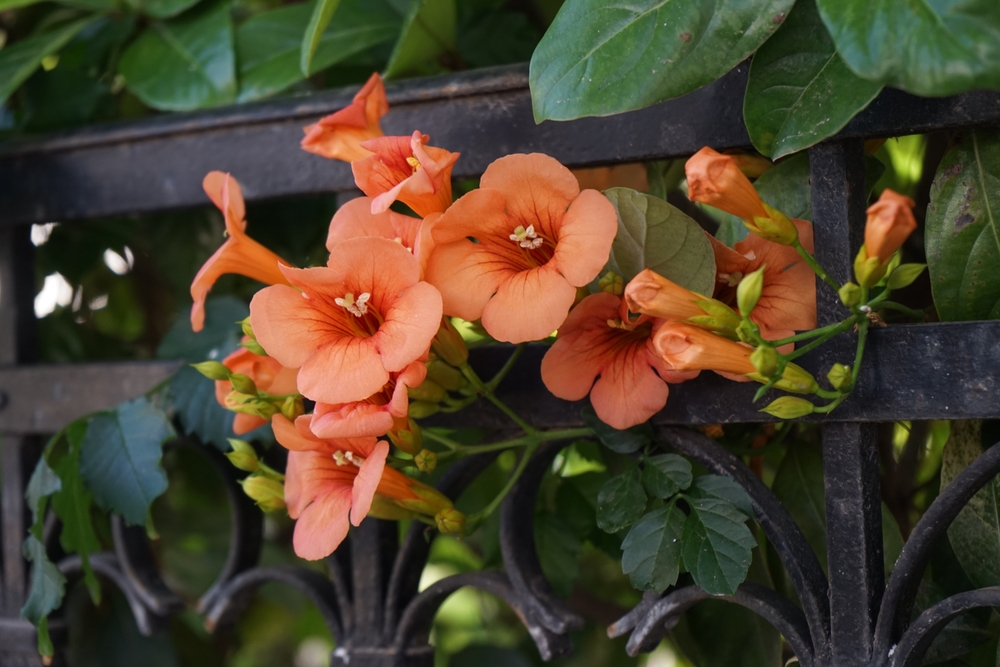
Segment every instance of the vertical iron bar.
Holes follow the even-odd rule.
[[[376,647],[383,645],[383,627],[384,607],[388,583],[395,555],[398,548],[398,527],[396,522],[368,519],[351,531],[350,539],[352,567],[354,627],[351,640],[356,647]]]
[[[870,657],[873,631],[884,585],[879,476],[876,446],[876,424],[830,423],[822,427],[823,458],[826,499],[827,542],[831,611],[831,639],[834,664],[843,667],[866,665]],[[852,278],[853,258],[862,243],[867,200],[862,139],[825,143],[810,150],[810,169],[816,257],[836,281],[841,284]],[[818,322],[820,326],[838,321],[848,314],[832,289],[819,282],[817,286]]]

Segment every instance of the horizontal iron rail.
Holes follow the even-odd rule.
[[[899,420],[1000,418],[1000,321],[896,326],[870,331],[868,351],[856,391],[827,420],[873,422]],[[122,362],[0,367],[0,433],[23,434],[51,433],[83,414],[104,409],[142,394],[173,372],[180,362]],[[654,420],[661,424],[709,424],[774,421],[759,411],[774,395],[752,404],[756,383],[737,383],[706,371],[693,381],[672,386],[667,406]],[[514,409],[540,428],[578,424],[585,401],[570,402],[557,399],[544,388],[538,370],[546,346],[532,344],[498,391]],[[834,361],[849,363],[853,358],[853,339],[845,335],[801,359],[803,365],[820,377]],[[504,416],[486,404],[451,415],[437,416],[427,423],[504,428],[510,426]],[[499,368],[511,350],[507,346],[472,350],[472,362],[486,377]]]
[[[136,122],[95,126],[45,138],[0,145],[0,183],[17,185],[0,188],[0,225],[61,221],[206,205],[201,179],[210,170],[230,171],[242,184],[249,200],[345,191],[354,187],[350,165],[305,153],[298,146],[303,126],[350,103],[353,88],[196,113],[164,115]],[[478,176],[491,161],[509,153],[542,151],[573,167],[647,160],[688,155],[706,145],[721,149],[751,146],[741,115],[748,68],[744,63],[717,81],[683,97],[642,110],[606,117],[534,124],[526,68],[521,65],[414,80],[387,86],[392,112],[383,120],[386,133],[399,134],[418,129],[430,135],[433,144],[463,153],[453,172],[458,177]],[[946,98],[918,98],[896,90],[886,90],[840,133],[839,137],[884,137],[973,125],[1000,124],[1000,91],[977,91]]]

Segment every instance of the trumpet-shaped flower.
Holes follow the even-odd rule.
[[[367,140],[384,136],[379,123],[381,117],[387,113],[389,108],[383,83],[377,72],[372,74],[368,81],[354,97],[350,105],[322,119],[317,123],[303,128],[306,134],[301,143],[301,147],[305,150],[328,158],[351,162],[368,157],[373,153],[362,147],[361,143]]]
[[[878,201],[867,209],[864,246],[868,257],[877,257],[880,265],[887,263],[917,226],[912,210],[915,202],[910,198],[886,188],[883,192]]]
[[[544,338],[562,324],[575,300],[578,288],[593,280],[607,261],[617,229],[617,215],[611,203],[597,190],[580,190],[573,174],[553,158],[541,154],[517,155],[503,157],[491,164],[481,178],[481,187],[462,197],[435,222],[430,232],[436,245],[428,261],[426,279],[441,290],[447,314],[470,320],[481,319],[485,330],[500,341],[519,342]]]
[[[229,273],[240,274],[270,285],[288,283],[280,269],[280,265],[289,266],[288,262],[246,235],[245,205],[240,186],[228,173],[214,171],[207,174],[202,184],[206,193],[223,214],[228,238],[218,250],[209,258],[196,275],[189,290],[194,301],[191,312],[192,329],[196,332],[203,330],[205,317],[204,306],[208,294],[215,282],[223,275]]]
[[[621,297],[606,293],[597,293],[584,298],[570,313],[559,329],[557,340],[547,352],[541,364],[541,375],[546,386],[555,396],[568,400],[579,400],[589,395],[596,414],[601,420],[615,428],[622,429],[644,422],[665,406],[669,392],[667,381],[677,383],[693,377],[698,373],[680,373],[672,370],[659,359],[652,346],[652,336],[663,322],[644,315],[631,322]]]
[[[736,244],[733,250],[710,236],[715,254],[718,280],[714,297],[730,306],[736,306],[736,287],[745,275],[764,267],[763,284],[760,298],[750,317],[760,328],[762,337],[767,340],[776,340],[793,335],[797,331],[816,328],[816,290],[815,275],[812,270],[793,248],[768,241],[756,235],[751,235]],[[797,229],[799,241],[808,252],[813,250],[812,224],[801,220],[791,220]]]
[[[301,270],[282,268],[291,286],[277,285],[260,290],[251,301],[251,322],[255,336],[266,352],[287,367],[299,367],[298,388],[304,396],[323,403],[342,404],[366,399],[382,389],[390,379],[390,373],[401,371],[426,353],[439,326],[442,312],[441,296],[433,286],[420,280],[419,262],[401,245],[389,240],[371,237],[350,239],[339,244],[326,267]]]
[[[310,430],[319,437],[328,439],[386,435],[391,429],[407,429],[408,401],[407,389],[421,385],[428,371],[423,361],[414,361],[399,372],[391,372],[389,381],[380,389],[363,400],[339,404],[317,402],[310,423]]]
[[[397,242],[411,252],[424,268],[432,243],[429,230],[438,214],[432,214],[425,219],[421,219],[387,210],[380,213],[371,213],[371,199],[367,197],[360,197],[346,203],[337,210],[331,222],[326,243],[327,248],[332,254],[336,245],[348,239],[362,237],[374,237],[383,238]]]
[[[645,269],[633,278],[625,288],[624,299],[630,311],[668,320],[690,320],[694,323],[710,328],[722,330],[733,330],[740,324],[740,317],[730,308],[724,304],[695,293],[663,277],[649,269]]]
[[[411,137],[389,136],[364,141],[361,146],[375,154],[351,164],[357,185],[371,200],[371,213],[385,212],[395,200],[401,201],[422,217],[446,210],[452,203],[451,170],[460,155],[443,149],[425,145],[430,138],[416,130]]]
[[[258,390],[275,395],[289,395],[297,393],[296,382],[297,369],[286,368],[272,357],[259,355],[241,347],[226,357],[222,362],[230,371],[248,376],[255,384]],[[264,424],[268,421],[254,414],[237,413],[233,426],[234,434],[241,435],[253,430]],[[218,403],[227,408],[226,398],[234,391],[231,383],[227,380],[215,381],[215,393]]]

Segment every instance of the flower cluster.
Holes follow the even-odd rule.
[[[649,270],[628,277],[606,272],[619,224],[617,208],[599,191],[585,188],[571,171],[546,154],[511,154],[488,165],[477,188],[453,202],[451,176],[459,154],[430,145],[430,138],[418,130],[407,136],[383,136],[379,121],[389,108],[381,80],[374,74],[348,107],[306,128],[303,149],[351,164],[357,187],[366,195],[341,206],[329,224],[326,266],[296,268],[248,237],[241,190],[232,176],[215,172],[205,178],[205,190],[224,215],[229,238],[200,271],[192,286],[192,327],[202,327],[204,298],[222,273],[239,273],[268,284],[252,298],[243,347],[219,364],[207,362],[198,368],[217,381],[218,401],[239,414],[235,430],[242,433],[270,421],[279,444],[290,450],[283,503],[297,523],[293,545],[300,556],[313,559],[326,557],[366,515],[423,519],[445,531],[462,531],[464,518],[446,497],[396,468],[428,470],[437,462],[414,419],[463,406],[492,390],[469,368],[467,348],[452,322],[470,321],[497,342],[522,343],[555,338],[541,365],[542,382],[556,396],[570,401],[589,397],[599,419],[620,430],[646,421],[666,405],[670,386],[708,369],[742,381],[755,380],[792,392],[811,393],[819,386],[809,373],[775,354],[795,348],[787,338],[816,326],[814,270],[804,258],[813,249],[810,223],[790,219],[763,202],[734,159],[704,148],[687,163],[689,196],[742,217],[753,234],[731,248],[711,239],[717,270],[714,294],[698,294]],[[899,233],[874,233],[862,264],[885,274],[886,254]]]

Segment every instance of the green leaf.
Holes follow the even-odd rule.
[[[688,216],[662,199],[626,188],[611,188],[604,193],[614,206],[618,215],[618,232],[612,245],[611,254],[606,268],[623,277],[626,283],[646,268],[694,292],[710,295],[714,289],[716,277],[714,253],[710,243],[700,226]]]
[[[992,479],[963,508],[948,529],[948,537],[954,552],[965,573],[976,588],[1000,585],[1000,480]],[[983,452],[981,441],[982,421],[953,421],[950,437],[943,451],[941,473],[941,486],[942,492],[957,476]]]
[[[646,458],[641,480],[645,489],[650,496],[665,499],[689,487],[692,482],[692,468],[690,462],[683,457],[673,454],[662,454]]]
[[[776,30],[793,5],[795,0],[642,0],[626,4],[594,0],[567,0],[537,47],[531,61],[529,77],[535,120],[567,120],[583,116],[606,115],[641,108],[685,94],[718,79],[759,48]]]
[[[0,104],[3,104],[12,93],[40,67],[43,59],[57,52],[94,19],[87,17],[52,30],[20,40],[0,50]]]
[[[685,568],[690,572],[696,584],[713,595],[732,595],[745,578],[752,559],[752,550],[756,545],[756,541],[745,523],[747,517],[731,503],[714,498],[692,498],[689,502],[691,513],[684,524],[683,535],[683,559]]]
[[[62,530],[60,534],[60,544],[67,553],[77,553],[81,558],[85,583],[95,604],[99,604],[101,596],[100,584],[91,567],[89,555],[102,549],[95,531],[91,514],[92,494],[85,488],[80,471],[80,458],[82,447],[88,428],[86,422],[74,422],[67,431],[67,439],[69,446],[69,453],[60,460],[56,468],[62,483],[62,489],[52,497],[52,509],[62,522]]]
[[[1000,4],[993,0],[968,0],[961,2],[894,0],[817,0],[818,8],[841,56],[855,73],[864,78],[924,96],[950,95],[974,88],[1000,88]]]
[[[79,471],[97,503],[102,509],[120,514],[130,525],[144,525],[148,509],[153,500],[167,489],[166,474],[160,465],[163,443],[176,435],[165,414],[143,397],[119,405],[112,413],[100,415],[92,420],[83,443]]]
[[[1000,241],[1000,132],[993,130],[976,130],[963,133],[943,158],[933,182],[926,219],[925,241],[934,303],[943,322],[1000,318]]]
[[[646,505],[647,498],[640,480],[640,473],[636,464],[632,464],[624,471],[603,484],[598,494],[597,519],[598,526],[605,532],[615,533],[632,524],[642,515]]]
[[[751,65],[744,103],[744,117],[753,144],[763,154],[776,158],[807,148],[837,133],[878,95],[883,85],[859,78],[841,60],[816,8],[815,0],[798,0],[791,14],[774,36],[756,52]]]
[[[805,538],[815,553],[824,571],[827,567],[824,483],[821,452],[819,447],[803,442],[795,442],[787,451],[777,471],[772,486],[772,491],[789,513],[801,530]]]
[[[126,3],[139,13],[160,19],[170,18],[179,14],[191,7],[197,4],[200,0],[125,0]]]
[[[926,268],[925,264],[908,263],[900,265],[896,268],[888,278],[887,285],[888,289],[901,289],[913,283]]]
[[[686,518],[683,511],[673,502],[666,506],[648,513],[641,517],[632,527],[622,544],[622,571],[629,576],[630,581],[636,589],[661,592],[676,582],[680,570],[682,537]]]
[[[705,600],[687,611],[671,634],[691,664],[708,667],[778,667],[785,664],[782,655],[782,640],[775,628],[757,614],[743,607],[722,600]]]
[[[924,659],[923,664],[935,664],[963,656],[976,647],[996,637],[988,631],[986,623],[975,613],[967,613],[959,615],[946,625],[935,638]],[[914,616],[947,598],[947,593],[937,584],[924,578],[920,583],[914,602]]]
[[[32,515],[33,530],[36,526],[40,529],[42,521],[44,520],[45,508],[48,498],[61,489],[61,481],[58,475],[49,465],[43,455],[36,465],[25,491],[25,498]]]
[[[526,14],[518,11],[493,10],[471,18],[464,16],[456,31],[456,47],[463,62],[473,69],[525,62],[529,61],[541,35],[540,31]]]
[[[0,0],[0,11],[5,11],[22,7],[24,7],[36,4],[43,0]]]
[[[35,535],[29,534],[23,545],[23,557],[33,563],[29,594],[20,613],[21,618],[27,620],[37,626],[39,622],[60,606],[65,592],[65,578],[56,566],[49,560],[44,545]]]
[[[242,301],[232,296],[210,297],[206,304],[206,316],[203,330],[199,332],[192,331],[187,310],[179,313],[157,349],[156,356],[161,359],[181,359],[190,363],[197,363],[207,359],[220,360],[237,348],[242,337],[242,331],[239,323],[249,315],[249,307]]]
[[[235,36],[240,85],[238,102],[260,99],[279,92],[304,79],[300,60],[302,37],[310,20],[310,6],[301,4],[283,7],[255,15],[237,28]],[[311,71],[321,71],[373,46],[390,40],[397,34],[400,24],[399,16],[386,5],[350,0],[340,3],[333,25],[321,34],[311,61]]]
[[[691,487],[686,494],[695,498],[723,500],[731,504],[748,517],[752,518],[754,514],[751,501],[745,490],[735,481],[728,477],[719,475],[702,475],[695,478]]]
[[[409,8],[404,18],[402,30],[387,64],[384,75],[387,80],[397,78],[404,74],[433,73],[440,68],[436,64],[442,57],[456,54],[456,35],[457,15],[455,0],[411,0]]]
[[[580,557],[582,553],[582,544],[571,526],[559,516],[548,511],[537,514],[534,525],[536,550],[543,573],[555,592],[562,597],[568,597],[579,574],[580,568]]]
[[[647,423],[631,427],[625,430],[618,430],[606,424],[599,419],[591,405],[581,409],[581,417],[584,424],[591,428],[600,441],[611,450],[621,454],[629,454],[651,444],[653,435],[652,427]]]
[[[154,21],[122,55],[118,68],[130,91],[151,107],[162,110],[181,111],[221,105],[234,101],[236,94],[236,80],[232,22],[230,17],[228,3],[218,2],[200,8],[181,17],[164,22]]]
[[[308,24],[301,42],[300,53],[300,71],[305,76],[312,74],[311,63],[322,36],[340,4],[340,0],[317,0],[314,4]]]

